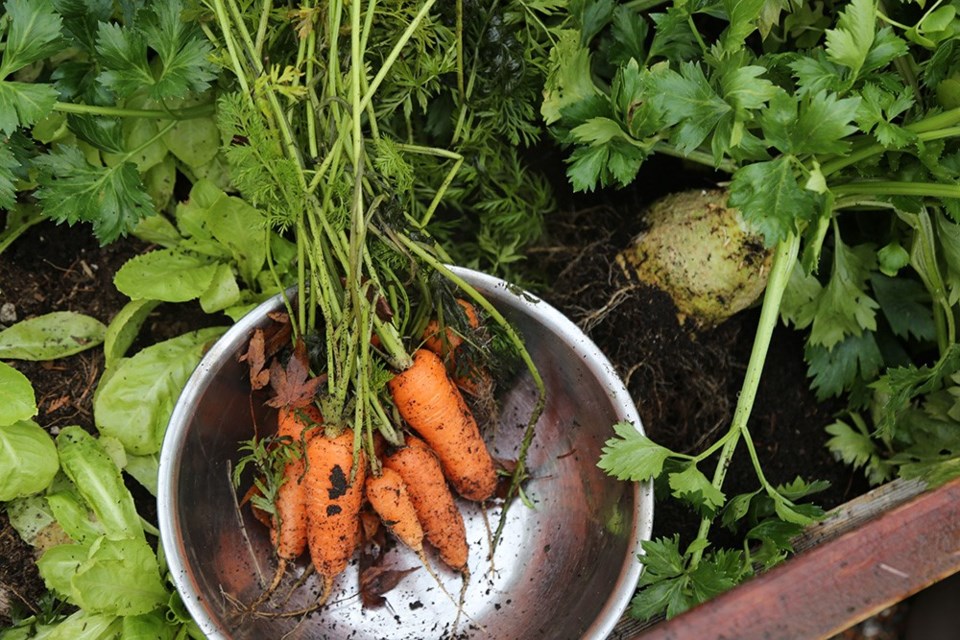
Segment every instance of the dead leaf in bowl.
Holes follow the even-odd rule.
[[[362,603],[365,608],[378,608],[384,606],[386,602],[384,595],[396,587],[405,576],[419,569],[415,567],[402,569],[390,569],[376,564],[363,570],[360,575],[360,591]]]
[[[266,360],[264,331],[258,328],[255,331],[249,342],[247,351],[239,357],[239,362],[248,362],[250,383],[252,390],[258,390],[266,387],[270,380],[270,371],[265,368]]]
[[[321,384],[326,381],[326,374],[311,378],[307,361],[306,348],[302,340],[299,340],[293,354],[284,368],[279,362],[274,361],[270,368],[270,384],[276,395],[266,403],[273,408],[287,407],[294,408],[307,406],[313,401]]]

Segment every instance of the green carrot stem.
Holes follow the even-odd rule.
[[[235,75],[243,93],[252,100],[252,96],[249,85],[247,82],[247,72],[240,58],[236,43],[233,38],[230,20],[222,0],[214,0],[214,7],[216,16],[221,29]]]
[[[254,47],[254,53],[257,59],[261,59],[264,44],[265,44],[270,15],[273,5],[273,0],[265,0],[264,5],[261,11]]]
[[[296,237],[298,282],[302,284],[298,288],[298,313],[291,319],[295,322],[292,326],[298,330],[299,336],[303,337],[306,333],[306,315],[303,313],[305,309],[306,287],[302,285],[306,282],[306,239],[307,235],[302,220],[298,219]]]
[[[305,48],[304,52],[305,58],[305,85],[312,88],[314,80],[314,73],[316,46],[317,37],[311,29],[306,38]],[[309,101],[305,111],[307,130],[307,136],[308,154],[312,163],[319,155],[316,132],[316,113]],[[309,1],[304,5],[307,10],[312,10]]]
[[[463,45],[464,39],[463,0],[456,0],[456,72],[458,93],[462,105],[466,100],[466,93],[464,75],[464,50]]]
[[[461,156],[455,160],[454,164],[443,179],[428,207],[424,213],[420,221],[420,227],[423,228],[427,226],[450,185],[453,181],[465,159]]]
[[[410,22],[395,44],[371,82],[361,101],[361,110],[365,109],[367,104],[371,101],[374,94],[381,84],[400,55],[402,50],[413,34],[437,0],[427,0],[415,17]]]

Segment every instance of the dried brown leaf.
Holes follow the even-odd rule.
[[[275,408],[287,407],[294,408],[307,406],[314,400],[320,386],[326,379],[326,374],[311,378],[307,358],[305,345],[302,340],[298,340],[293,354],[285,367],[275,360],[270,367],[270,384],[275,393],[274,397],[267,401],[268,405]]]
[[[246,352],[239,357],[239,362],[248,362],[251,388],[254,390],[259,390],[267,386],[270,381],[270,370],[266,368],[265,339],[263,330],[258,328],[251,338]]]
[[[379,564],[374,564],[361,572],[360,579],[360,593],[363,606],[367,608],[376,608],[384,606],[386,602],[384,595],[396,587],[405,576],[417,570],[418,567],[403,569],[388,569]]]

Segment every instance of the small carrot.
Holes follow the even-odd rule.
[[[457,363],[457,353],[465,339],[448,325],[442,335],[439,328],[439,323],[435,320],[430,320],[423,334],[424,341],[423,346],[441,357],[447,365],[457,387],[472,396],[478,396],[491,387],[492,382],[487,371],[470,363]],[[458,298],[457,301],[463,310],[470,328],[475,330],[480,327],[479,317],[475,307],[471,302]]]
[[[477,423],[459,391],[447,375],[444,365],[436,354],[426,349],[418,349],[413,356],[413,365],[390,380],[388,386],[400,415],[430,446],[437,455],[446,476],[460,495],[473,501],[482,501],[492,497],[496,488],[497,478],[493,460],[480,434]]]
[[[446,327],[444,335],[440,335],[439,322],[431,319],[424,331],[424,346],[438,355],[455,352],[464,339],[450,327]],[[479,317],[473,304],[468,301],[458,298],[457,302],[464,311],[470,328],[475,329],[479,328]]]
[[[405,483],[399,473],[393,469],[385,467],[379,476],[367,476],[365,490],[367,500],[389,530],[402,542],[415,551],[418,555],[422,555],[424,533]]]
[[[356,548],[361,536],[359,514],[362,502],[365,473],[365,458],[361,450],[358,466],[354,469],[353,431],[346,430],[337,437],[331,438],[321,433],[316,433],[307,440],[307,466],[305,479],[308,526],[307,534],[310,556],[315,569],[323,579],[324,591],[321,602],[329,596],[333,581],[346,567]]]
[[[292,440],[293,445],[300,454],[293,456],[285,465],[283,474],[284,480],[278,489],[275,501],[275,512],[271,528],[271,540],[281,560],[291,561],[302,555],[307,546],[307,526],[306,499],[304,479],[305,461],[300,448],[304,430],[315,424],[322,423],[322,417],[318,409],[313,405],[301,408],[284,407],[279,411],[277,436]]]
[[[273,512],[269,513],[257,507],[252,497],[263,494],[255,484],[243,499],[250,499],[254,516],[269,527],[270,539],[279,560],[271,583],[250,607],[255,608],[273,594],[286,571],[287,565],[302,555],[307,546],[306,488],[304,482],[304,458],[301,444],[304,430],[323,420],[315,406],[296,408],[287,406],[279,410],[277,437],[286,440],[292,440],[291,448],[293,452],[285,463],[282,471],[281,482],[273,498]]]
[[[413,436],[407,436],[405,446],[389,454],[384,460],[384,468],[393,470],[403,479],[410,499],[427,540],[436,548],[442,561],[455,570],[466,572],[468,551],[464,521],[444,478],[440,464],[432,450],[421,440]]]

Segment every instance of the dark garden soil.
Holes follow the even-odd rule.
[[[643,228],[642,210],[659,195],[687,188],[716,188],[713,174],[692,172],[679,162],[666,162],[641,188],[590,196],[568,196],[569,206],[551,218],[548,237],[533,253],[550,287],[542,295],[580,326],[612,361],[635,401],[645,430],[652,439],[676,451],[693,455],[713,443],[729,427],[753,342],[759,309],[749,309],[704,332],[680,324],[671,297],[659,290],[628,279],[614,258]],[[779,326],[773,337],[749,426],[766,477],[775,484],[790,482],[799,475],[806,480],[828,480],[831,487],[811,500],[828,510],[867,490],[862,474],[836,462],[824,445],[828,437],[824,430],[842,404],[818,402],[810,390],[803,355],[803,335]],[[654,521],[654,537],[681,534],[681,542],[693,540],[700,519],[693,511],[674,501],[658,499]],[[760,487],[745,448],[741,442],[723,487],[728,496]],[[715,544],[741,545],[737,537],[718,531],[710,535]],[[701,468],[710,478],[712,467]]]

